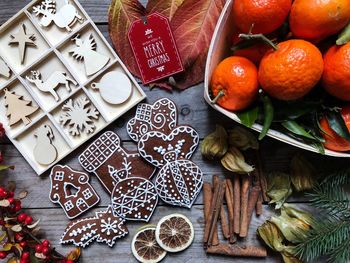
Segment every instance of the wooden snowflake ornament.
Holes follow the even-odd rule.
[[[83,247],[83,248],[90,244],[91,242],[95,241],[99,243],[105,243],[112,248],[115,244],[116,240],[125,236],[128,234],[128,230],[125,224],[124,225],[125,220],[121,218],[116,215],[114,215],[112,207],[108,206],[107,210],[98,212],[97,211],[95,217],[78,220],[73,222],[68,225],[61,239],[60,243],[63,244],[72,243],[77,246]]]
[[[96,127],[95,128],[94,120],[97,120],[99,117],[99,113],[96,108],[90,105],[91,103],[86,97],[77,98],[74,102],[71,98],[65,103],[62,109],[63,113],[60,116],[60,123],[64,126],[68,126],[69,133],[73,136],[79,136],[83,132],[90,134],[94,132]]]

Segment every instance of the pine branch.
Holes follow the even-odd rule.
[[[335,263],[339,263],[348,262],[350,261],[350,236],[344,243],[338,246],[339,247],[335,249],[335,251],[330,254],[330,260]]]

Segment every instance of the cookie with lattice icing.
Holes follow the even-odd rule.
[[[148,132],[153,131],[158,131],[166,134],[170,132],[174,129],[177,124],[178,113],[177,112],[177,108],[174,102],[167,98],[163,98],[158,100],[153,104],[142,103],[138,104],[136,111],[135,117],[130,120],[127,125],[127,131],[131,139],[138,143],[140,138]]]

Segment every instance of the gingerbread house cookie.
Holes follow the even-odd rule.
[[[174,129],[177,124],[177,109],[175,103],[169,99],[163,98],[158,100],[152,105],[146,103],[142,103],[138,104],[136,112],[135,117],[128,122],[127,127],[127,131],[132,140],[138,142],[141,137],[148,132],[153,131],[157,131],[162,132],[166,134],[170,132]]]
[[[138,152],[130,152],[122,148],[120,139],[114,132],[108,131],[103,134],[88,147],[79,157],[79,162],[86,171],[94,173],[99,179],[109,193],[111,194],[116,184],[121,180],[132,177],[139,177],[149,179],[154,175],[155,169],[142,158],[140,156]]]
[[[87,174],[77,171],[72,170],[70,167],[66,166],[56,165],[51,171],[50,177],[51,181],[51,185],[50,200],[54,203],[59,203],[64,210],[68,218],[72,219],[87,211],[89,209],[98,203],[100,199],[95,191],[89,183],[89,177]]]

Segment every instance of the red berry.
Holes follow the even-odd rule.
[[[49,247],[50,245],[50,244],[49,240],[44,240],[42,243],[43,246],[45,247]]]
[[[48,255],[50,253],[50,249],[48,247],[44,247],[42,250],[42,252],[44,255]]]
[[[9,204],[13,204],[15,201],[16,200],[12,197],[9,197],[11,198],[8,198],[8,201],[11,203]]]
[[[28,225],[32,223],[33,222],[33,218],[29,216],[27,216],[25,220],[25,224]]]
[[[0,220],[0,226],[4,226],[5,225],[5,221],[1,219]]]
[[[27,246],[27,242],[26,241],[22,241],[19,243],[22,248],[25,248]]]
[[[24,237],[23,233],[16,233],[15,236],[15,240],[18,241],[22,241]]]
[[[74,261],[72,260],[66,260],[66,263],[74,263]]]
[[[16,203],[15,206],[15,210],[16,212],[20,211],[22,207],[21,208],[21,203]]]
[[[8,255],[7,252],[1,251],[0,254],[0,259],[5,259],[7,256]]]
[[[39,244],[35,246],[35,251],[38,253],[42,253],[43,249],[43,246],[40,244]]]
[[[22,255],[21,259],[28,260],[30,259],[30,253],[28,252],[24,252]]]
[[[28,260],[26,259],[20,259],[19,263],[28,263]]]
[[[3,199],[7,197],[8,194],[3,188],[1,192],[0,190],[0,198],[2,198]]]
[[[8,197],[13,198],[14,196],[14,192],[12,191],[8,193]]]
[[[22,223],[26,220],[27,216],[27,214],[23,213],[22,213],[18,215],[17,220],[21,223]]]

